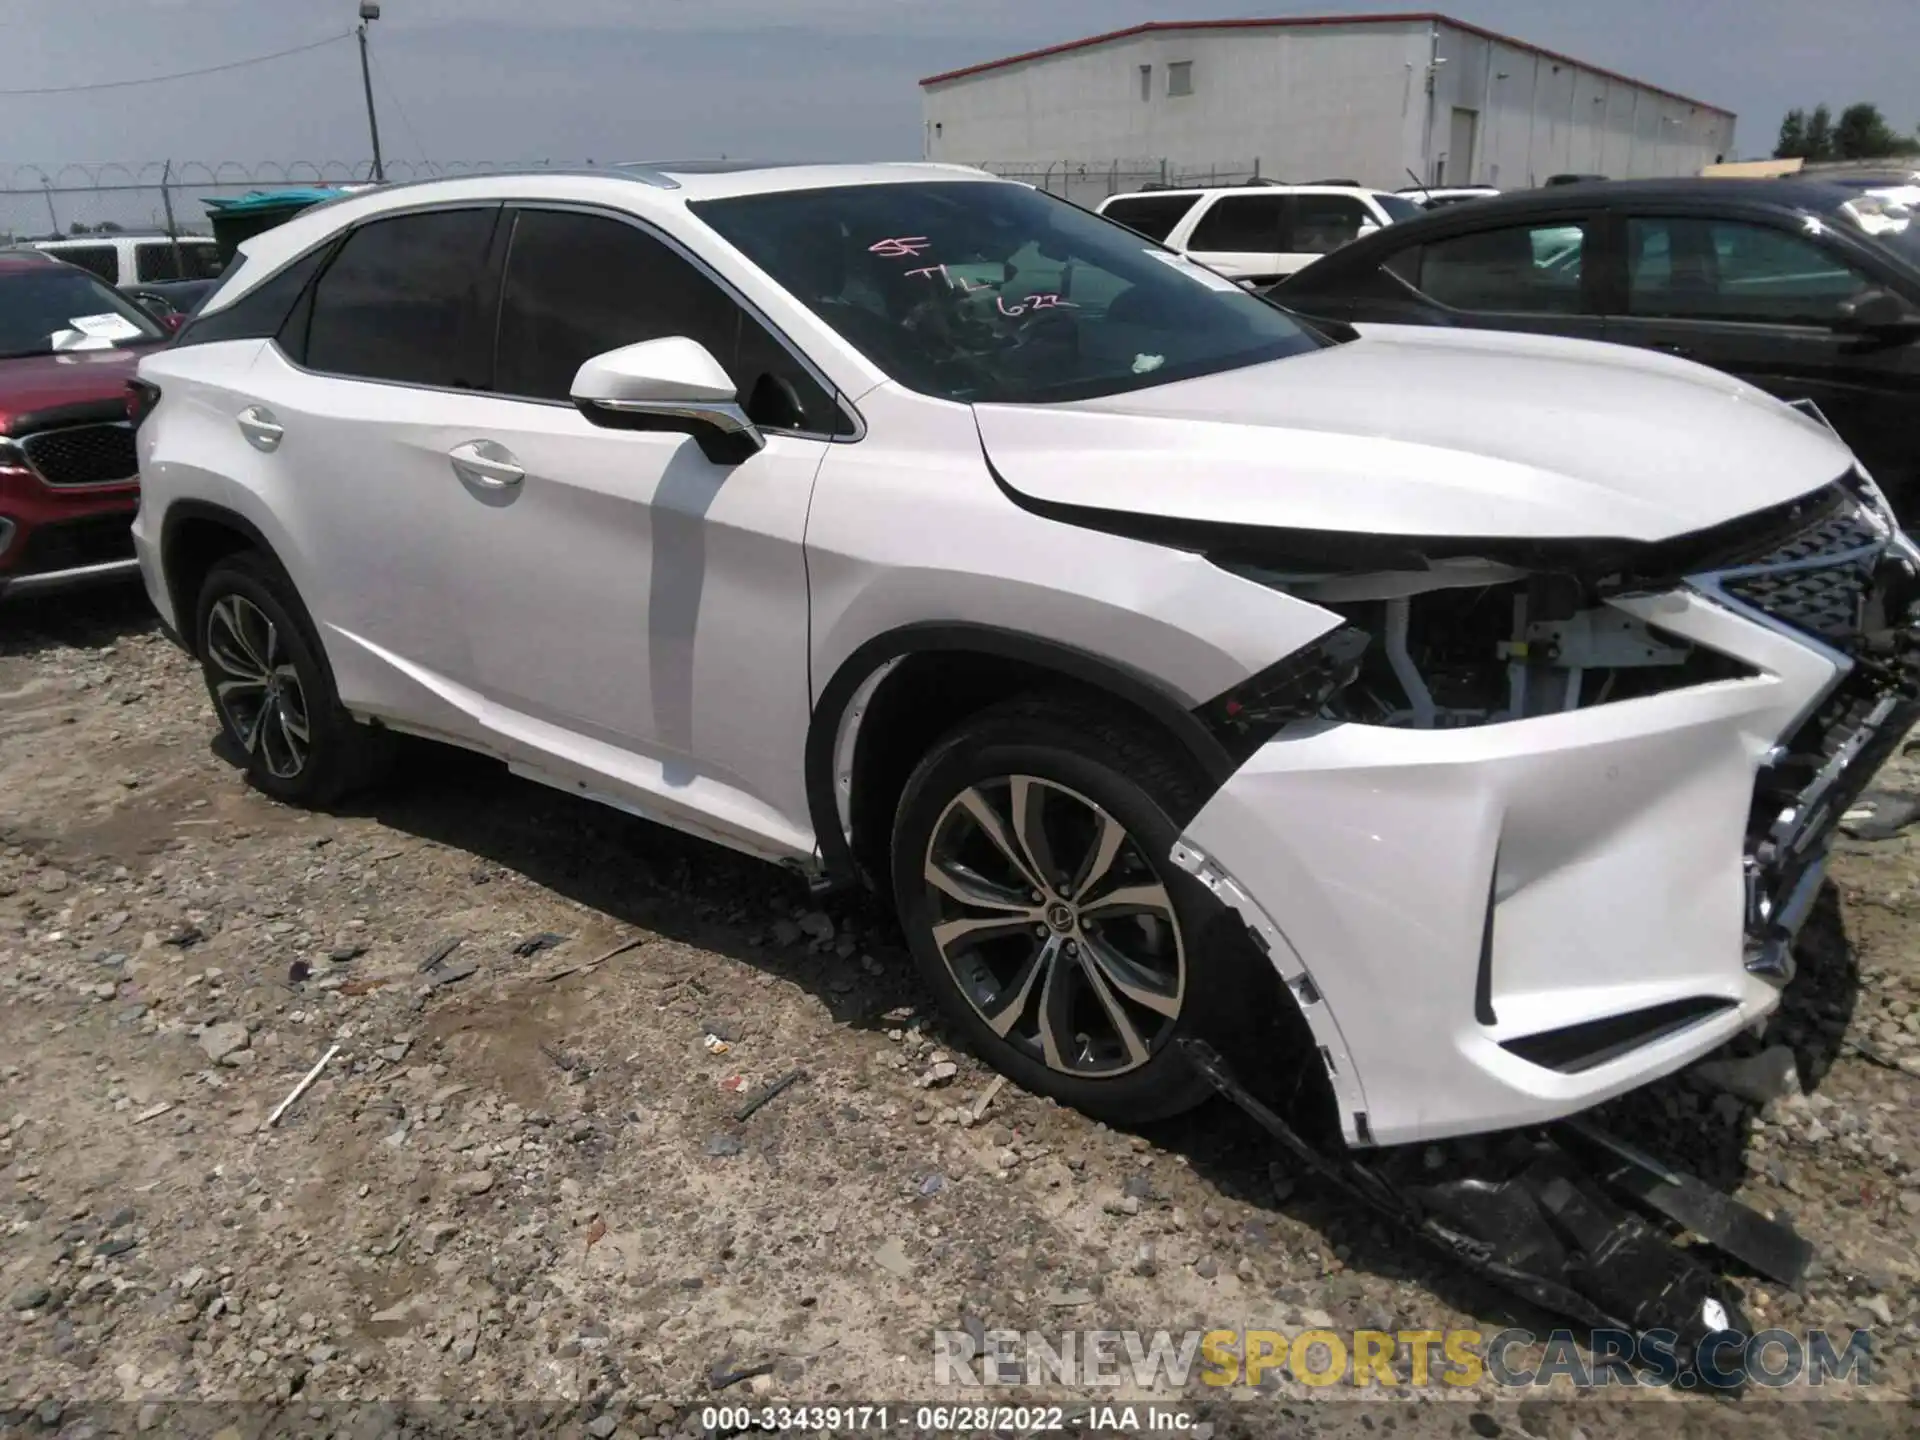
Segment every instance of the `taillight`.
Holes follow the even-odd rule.
[[[136,378],[129,381],[127,386],[126,407],[129,420],[136,431],[147,417],[153,412],[161,397],[160,387],[145,380]]]

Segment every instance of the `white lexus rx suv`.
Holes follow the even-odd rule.
[[[1775,1006],[1837,816],[1916,716],[1908,665],[1915,551],[1845,447],[1819,421],[1722,374],[1660,354],[1546,337],[1422,329],[1322,333],[1148,239],[1031,189],[956,167],[905,165],[490,175],[379,189],[318,207],[255,239],[173,346],[143,359],[133,399],[144,494],[134,534],[152,602],[203,666],[215,711],[263,792],[316,805],[369,778],[388,731],[431,737],[499,757],[514,771],[790,867],[820,884],[865,879],[890,897],[928,984],[981,1055],[1033,1090],[1123,1121],[1176,1112],[1205,1091],[1180,1041],[1289,1005],[1351,1143],[1394,1143],[1530,1123],[1575,1111],[1687,1064]]]

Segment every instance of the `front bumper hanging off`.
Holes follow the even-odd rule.
[[[1474,1176],[1412,1184],[1393,1175],[1401,1156],[1374,1163],[1352,1151],[1329,1155],[1314,1146],[1240,1084],[1223,1058],[1202,1041],[1182,1041],[1187,1057],[1218,1091],[1268,1131],[1302,1169],[1474,1272],[1536,1305],[1591,1327],[1629,1332],[1648,1344],[1665,1344],[1679,1369],[1690,1370],[1701,1345],[1718,1332],[1750,1330],[1733,1289],[1692,1250],[1680,1247],[1629,1205],[1641,1206],[1690,1229],[1717,1250],[1788,1286],[1799,1285],[1812,1258],[1811,1247],[1793,1230],[1593,1129],[1582,1125],[1534,1142],[1525,1161],[1498,1180]]]
[[[1554,1122],[1689,1065],[1769,1014],[1791,974],[1792,941],[1813,907],[1838,821],[1920,714],[1914,679],[1920,641],[1904,611],[1914,584],[1879,575],[1912,559],[1906,540],[1829,501],[1807,543],[1658,592],[1618,596],[1611,603],[1657,630],[1743,663],[1747,675],[1505,723],[1439,730],[1320,722],[1293,725],[1252,755],[1190,822],[1172,856],[1240,915],[1296,999],[1326,1066],[1348,1144],[1398,1144]],[[1903,594],[1899,616],[1869,633],[1861,617],[1882,582]]]
[[[1920,549],[1894,529],[1889,511],[1839,495],[1818,505],[1807,528],[1753,562],[1692,576],[1681,589],[1612,601],[1652,627],[1746,662],[1751,675],[1590,710],[1452,732],[1395,732],[1350,724],[1293,732],[1261,749],[1196,816],[1172,856],[1237,911],[1277,969],[1313,1033],[1338,1106],[1346,1147],[1321,1150],[1258,1099],[1204,1041],[1182,1041],[1189,1062],[1309,1172],[1502,1288],[1581,1323],[1630,1332],[1690,1370],[1716,1332],[1749,1330],[1732,1288],[1708,1262],[1715,1251],[1789,1287],[1801,1283],[1813,1251],[1795,1231],[1569,1115],[1684,1065],[1772,1007],[1793,974],[1792,945],[1817,896],[1838,822],[1920,717]],[[1420,1149],[1368,1150],[1358,1146],[1525,1127],[1466,1173],[1430,1174]],[[1658,1016],[1666,1005],[1673,1023],[1618,1025],[1617,1018]],[[1585,1028],[1585,1050],[1562,1043]],[[1683,1248],[1676,1229],[1707,1242]]]

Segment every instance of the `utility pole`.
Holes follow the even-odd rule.
[[[1433,153],[1437,79],[1438,67],[1442,63],[1438,55],[1440,33],[1437,21],[1430,25],[1430,54],[1425,76],[1426,109],[1423,129],[1422,152],[1423,183],[1430,186],[1438,183]]]
[[[188,279],[183,258],[170,195],[170,158],[164,166],[161,189],[166,220],[166,232],[170,239],[176,279]]]
[[[379,18],[381,12],[378,0],[360,0],[359,15],[362,22],[357,29],[364,92],[372,146],[373,164],[373,180],[384,183],[384,171],[369,68],[367,23]]]

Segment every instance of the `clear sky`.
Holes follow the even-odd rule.
[[[390,159],[611,161],[651,157],[914,158],[920,146],[919,76],[1149,19],[1376,12],[1423,8],[1407,0],[880,0],[387,0],[372,30],[383,147]],[[1920,0],[1449,0],[1442,11],[1739,112],[1738,153],[1768,154],[1787,106],[1874,100],[1901,131],[1920,123]],[[369,152],[357,59],[350,41],[223,73],[164,84],[59,96],[0,95],[0,182],[20,163],[339,160],[364,164]],[[357,0],[0,0],[0,91],[137,78],[245,58],[344,33],[354,25]],[[21,202],[5,201],[0,222],[15,219]],[[87,210],[62,201],[63,217]]]

